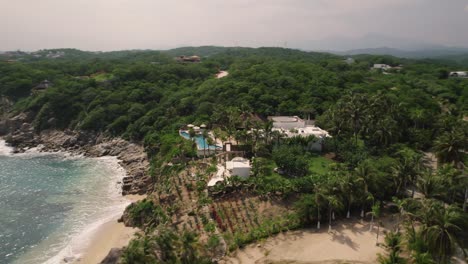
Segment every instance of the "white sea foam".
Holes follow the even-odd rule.
[[[1,139],[0,140],[0,156],[6,156],[11,155],[12,151],[13,153],[13,148],[7,145],[5,141]]]

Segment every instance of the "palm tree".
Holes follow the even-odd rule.
[[[346,197],[347,203],[347,211],[346,218],[349,219],[350,217],[350,211],[356,195],[355,196],[356,186],[356,181],[353,176],[351,172],[345,172],[344,177],[343,176],[339,183],[340,185],[340,192]]]
[[[400,131],[401,131],[400,127],[398,126],[398,122],[393,119],[389,117],[385,117],[377,120],[377,122],[373,123],[373,135],[372,135],[376,144],[383,146],[387,146],[391,143],[396,141],[400,135]]]
[[[265,144],[268,145],[271,139],[271,135],[273,127],[273,122],[270,120],[268,120],[268,121],[264,123],[264,127],[263,128]]]
[[[445,192],[444,193],[446,198],[450,203],[454,203],[455,200],[458,194],[463,196],[462,192],[466,192],[466,188],[468,187],[467,176],[463,174],[463,170],[461,171],[456,169],[453,165],[449,164],[445,164],[437,169],[436,175],[440,178],[442,182],[441,186]]]
[[[414,124],[414,128],[423,128],[424,130],[425,124],[429,120],[430,115],[427,114],[426,110],[419,108],[415,109],[414,109],[409,112],[409,116],[412,120]]]
[[[385,243],[384,247],[389,251],[388,257],[379,254],[379,255],[378,259],[380,264],[403,264],[408,263],[401,256],[400,258],[402,240],[401,233],[397,232],[391,232],[386,235],[385,239]]]
[[[252,141],[252,148],[251,150],[255,157],[257,157],[257,144],[262,135],[262,133],[258,126],[256,126],[252,131],[250,135],[251,135]]]
[[[398,233],[400,230],[401,220],[402,218],[405,219],[406,213],[404,206],[406,205],[406,200],[400,199],[399,199],[396,197],[392,197],[392,201],[399,211],[398,218],[396,226],[396,232]]]
[[[420,192],[427,198],[431,198],[440,197],[442,191],[443,185],[443,180],[436,174],[432,173],[432,171],[428,170],[425,171],[425,172],[421,174],[421,177],[419,177],[416,184]]]
[[[398,163],[392,167],[394,180],[396,184],[397,188],[397,194],[402,191],[406,191],[409,183],[412,187],[411,192],[411,197],[414,197],[415,191],[416,180],[425,166],[423,155],[420,153],[408,148],[404,148],[396,153],[399,157]]]
[[[205,128],[202,133],[203,142],[204,144],[203,143],[204,158],[206,158],[206,152],[207,144],[207,140],[205,139],[210,138],[208,134],[208,132]]]
[[[344,110],[348,118],[351,122],[350,127],[351,125],[356,146],[358,142],[358,137],[361,132],[364,128],[363,129],[363,124],[365,123],[367,112],[369,104],[368,98],[364,95],[358,94],[352,94],[343,98],[344,104]]]
[[[271,138],[275,140],[275,144],[278,145],[280,144],[280,139],[284,137],[284,134],[281,132],[277,130],[275,130],[271,132]]]
[[[378,201],[373,204],[371,212],[370,211],[371,217],[371,222],[369,231],[372,231],[374,222],[374,218],[378,218],[380,215],[380,201]],[[380,224],[377,224],[378,228],[377,230],[376,245],[378,245],[378,241],[380,230]]]
[[[422,238],[429,248],[429,251],[439,263],[445,263],[453,253],[456,246],[461,246],[461,236],[463,233],[462,225],[466,225],[466,218],[458,207],[454,205],[445,205],[441,202],[436,200],[426,200],[422,202],[422,206],[420,210],[417,214],[418,219],[421,223],[420,231]]]
[[[323,189],[317,184],[315,184],[314,187],[314,201],[316,206],[317,212],[317,228],[319,231],[320,227],[321,219],[321,214],[320,214],[322,203],[325,199],[325,193]]]
[[[326,195],[325,198],[328,203],[329,215],[329,227],[328,232],[331,232],[332,230],[332,220],[334,220],[334,210],[338,209],[342,207],[342,204],[339,198],[335,195]]]
[[[440,163],[452,163],[459,168],[461,162],[464,160],[466,149],[468,145],[468,137],[464,131],[455,129],[451,131],[446,132],[437,138],[434,145],[434,151]]]
[[[376,175],[374,170],[372,166],[367,162],[362,162],[354,169],[354,173],[359,183],[360,181],[363,185],[362,202],[363,202],[361,210],[361,217],[364,217],[364,210],[365,204],[370,200],[368,199],[372,196],[369,191],[369,185],[373,184],[375,175]]]

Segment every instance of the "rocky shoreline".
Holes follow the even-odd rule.
[[[111,138],[98,134],[88,132],[67,130],[62,131],[54,130],[47,130],[36,133],[29,120],[29,115],[24,113],[12,118],[0,120],[0,134],[10,146],[14,147],[16,153],[24,152],[29,149],[34,148],[42,152],[53,152],[62,151],[71,153],[75,155],[81,155],[89,157],[116,156],[119,160],[120,165],[125,169],[126,175],[122,181],[122,195],[135,194],[144,194],[149,193],[152,180],[148,172],[149,164],[148,158],[142,146],[125,140],[120,138]]]

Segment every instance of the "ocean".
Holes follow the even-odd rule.
[[[39,153],[33,149],[21,154],[12,154],[10,148],[6,146],[4,141],[0,140],[0,263],[4,264],[11,263],[31,264],[44,263],[52,264],[59,263],[65,258],[78,257],[86,248],[92,235],[102,224],[118,218],[129,203],[121,194],[120,180],[125,176],[125,172],[115,157],[89,158],[69,155],[65,153]]]

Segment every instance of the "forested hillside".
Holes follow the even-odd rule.
[[[204,47],[200,48],[178,49],[166,52],[142,51],[91,53],[64,49],[66,56],[56,59],[37,58],[11,63],[0,63],[0,94],[17,100],[16,111],[33,111],[37,113],[36,120],[39,129],[50,128],[45,121],[53,117],[58,118],[54,126],[108,131],[117,135],[121,134],[132,139],[141,140],[149,132],[162,131],[169,124],[199,120],[208,122],[214,111],[231,106],[247,109],[262,115],[283,114],[295,114],[300,115],[313,109],[314,115],[321,116],[345,94],[384,94],[394,102],[404,106],[400,114],[406,117],[406,122],[415,123],[408,115],[419,110],[432,119],[425,122],[433,125],[437,115],[446,115],[449,109],[451,116],[461,116],[468,111],[467,80],[447,79],[447,71],[459,69],[433,61],[414,61],[385,56],[357,56],[356,63],[349,65],[343,62],[343,58],[331,55],[273,48],[252,49]],[[373,63],[386,63],[392,65],[404,64],[404,70],[400,73],[386,75],[368,70]],[[199,64],[178,64],[173,58],[176,54],[187,55],[202,54],[210,55]],[[32,88],[45,79],[55,83],[52,88],[36,96],[29,96]],[[230,73],[228,78],[217,80],[213,77],[218,69],[227,69]]]
[[[465,172],[468,137],[468,122],[462,120],[468,116],[468,78],[448,78],[449,71],[468,70],[468,66],[441,60],[411,60],[388,56],[356,55],[352,63],[337,55],[276,48],[239,48],[202,47],[176,49],[168,51],[131,51],[94,53],[71,50],[42,51],[35,54],[0,55],[0,94],[15,102],[11,115],[23,112],[33,112],[35,130],[39,132],[46,129],[70,129],[100,132],[143,144],[151,158],[153,176],[155,180],[154,196],[130,208],[134,224],[145,229],[147,234],[132,242],[124,255],[125,263],[201,263],[214,254],[222,236],[229,250],[278,232],[310,225],[322,219],[331,219],[332,212],[344,218],[346,214],[368,211],[377,217],[376,208],[393,200],[409,223],[423,226],[420,230],[411,229],[407,257],[414,259],[423,255],[430,261],[446,262],[455,250],[456,245],[464,246],[466,239],[466,192],[468,185]],[[216,159],[208,161],[208,168],[184,158],[195,158],[194,147],[177,133],[186,124],[206,124],[223,137],[234,137],[245,144],[243,150],[248,158],[254,157],[253,176],[246,182],[235,182],[221,188],[226,195],[234,194],[233,201],[206,196],[204,184],[216,169]],[[238,117],[253,116],[264,118],[273,115],[299,116],[316,120],[317,125],[331,133],[331,138],[326,139],[323,153],[317,153],[305,148],[311,139],[280,139],[268,134],[268,124],[246,124]],[[270,207],[278,211],[275,216],[254,217],[263,198],[282,201]],[[440,167],[431,170],[423,161],[426,153],[435,153]],[[174,56],[201,56],[201,63],[178,63]],[[383,63],[401,68],[387,71],[371,70],[373,63]],[[33,91],[45,78],[54,84],[43,91]],[[238,127],[261,128],[262,133],[240,131]],[[203,184],[192,184],[189,175],[196,173]],[[229,71],[229,76],[218,79],[214,75],[221,70]],[[184,214],[189,219],[183,225],[173,220]],[[60,52],[65,54],[57,58],[47,58],[45,54]],[[424,194],[424,200],[411,199],[415,192]],[[181,206],[167,203],[172,194]],[[452,221],[457,228],[446,228],[444,221]],[[288,175],[281,175],[272,170],[278,166]],[[226,222],[225,214],[236,214],[232,221]],[[174,246],[167,247],[162,238],[173,241]],[[242,199],[234,195],[243,187]],[[229,207],[237,208],[235,212],[226,211]],[[433,228],[441,228],[440,234]]]

